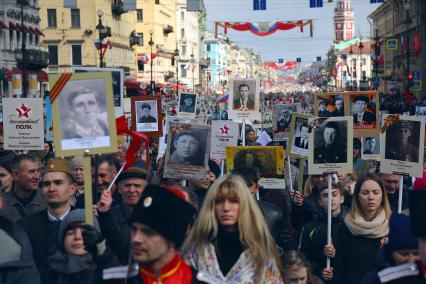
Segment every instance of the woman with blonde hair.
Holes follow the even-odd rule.
[[[280,272],[280,265],[275,245],[261,211],[242,178],[235,175],[225,175],[214,182],[208,191],[203,205],[192,229],[183,246],[182,250],[185,260],[197,270],[205,273],[220,283],[270,284],[283,283]]]
[[[344,225],[339,228],[335,245],[336,251],[335,256],[334,267],[330,271],[333,276],[333,283],[357,284],[361,283],[364,275],[369,271],[375,268],[375,261],[376,255],[389,232],[389,221],[391,212],[383,180],[375,174],[368,174],[358,178],[353,194],[351,211],[345,216]]]

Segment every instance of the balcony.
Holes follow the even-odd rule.
[[[18,67],[19,69],[32,70],[34,71],[42,69],[47,67],[49,63],[49,53],[45,51],[33,49],[26,49],[25,52],[25,61],[23,65],[23,55],[21,49],[16,49],[15,51],[15,55],[17,62]]]
[[[111,5],[113,15],[117,16],[121,16],[120,15],[127,12],[124,8],[124,5],[123,0],[113,0]]]

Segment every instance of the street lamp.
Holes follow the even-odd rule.
[[[404,6],[403,6],[406,11],[406,17],[405,21],[406,25],[406,43],[407,48],[406,53],[406,89],[408,93],[410,89],[409,83],[410,65],[410,52],[409,35],[409,31],[411,22],[409,14],[411,6],[410,4],[410,0],[404,0]]]
[[[150,46],[150,58],[151,56],[150,65],[150,71],[151,91],[152,95],[154,95],[155,89],[155,83],[153,80],[153,44],[154,46],[153,37],[153,32],[151,29],[149,32],[150,36],[150,40],[148,43]]]
[[[178,43],[176,43],[176,48],[174,52],[175,57],[176,71],[176,99],[178,98],[179,90],[179,59],[178,60],[179,54]]]
[[[101,10],[98,10],[97,12],[98,20],[98,24],[96,27],[96,28],[99,32],[99,54],[100,68],[104,67],[102,51],[102,36],[103,31],[105,28],[102,24],[102,17],[104,14],[105,13]]]
[[[190,56],[191,58],[190,63],[191,61],[192,77],[192,88],[193,92],[195,92],[194,79],[195,75],[194,74],[195,69],[194,66],[195,68],[194,62],[195,64],[194,58],[193,49],[192,52]]]
[[[358,45],[359,51],[360,49],[359,55],[360,53],[360,71],[359,75],[360,77],[358,89],[359,91],[361,87],[361,83],[363,78],[362,79],[363,74],[362,67],[362,51],[364,47],[363,43],[362,42],[362,38],[361,36],[360,41]]]

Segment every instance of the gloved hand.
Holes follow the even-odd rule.
[[[93,257],[96,257],[102,255],[105,251],[106,247],[105,242],[105,240],[100,232],[99,232],[92,226],[87,224],[83,224],[81,227],[83,231],[82,233],[84,242],[85,248]]]

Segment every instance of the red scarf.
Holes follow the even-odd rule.
[[[170,263],[163,267],[159,275],[157,275],[152,271],[151,267],[142,265],[140,269],[140,274],[144,284],[177,284],[175,283],[184,284],[192,284],[192,270],[180,257],[176,252],[176,254]]]

